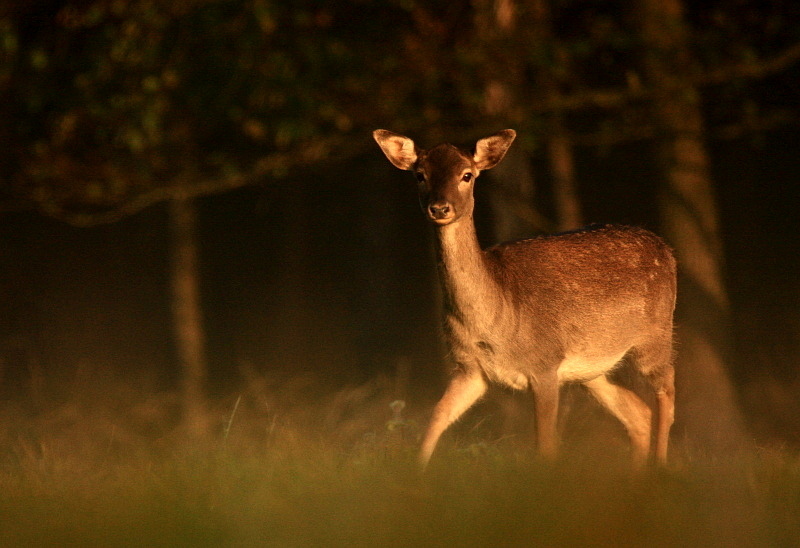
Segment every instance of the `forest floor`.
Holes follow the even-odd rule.
[[[274,387],[265,381],[229,398],[221,398],[210,414],[216,417],[209,437],[189,439],[175,426],[176,406],[174,394],[149,391],[140,386],[115,386],[91,380],[36,414],[22,405],[4,401],[0,407],[0,546],[650,546],[800,546],[800,456],[784,450],[763,449],[722,456],[693,456],[677,449],[669,465],[631,472],[624,449],[601,451],[604,440],[568,447],[556,463],[543,462],[512,444],[456,433],[448,434],[424,475],[413,466],[419,424],[397,408],[390,410],[387,384],[373,383],[325,395],[300,378]]]

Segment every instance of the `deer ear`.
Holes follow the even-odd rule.
[[[381,148],[386,156],[393,165],[402,170],[411,170],[417,159],[417,154],[414,142],[410,139],[404,136],[385,130],[380,129],[373,132],[373,136],[375,140]]]
[[[516,136],[516,132],[512,129],[505,129],[493,135],[482,139],[477,142],[473,158],[479,170],[486,170],[491,168],[498,164],[503,158]]]

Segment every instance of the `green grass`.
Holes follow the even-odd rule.
[[[0,458],[0,546],[704,546],[800,546],[800,459],[798,455],[768,451],[701,459],[679,454],[673,467],[630,472],[624,457],[599,451],[602,443],[573,448],[556,463],[544,463],[509,445],[449,435],[424,476],[418,475],[413,463],[416,430],[411,422],[389,431],[391,413],[377,391],[365,391],[360,398],[344,398],[351,410],[343,412],[341,395],[298,407],[258,404],[258,398],[247,396],[231,421],[232,400],[219,407],[217,433],[208,440],[189,442],[167,426],[171,403],[148,406],[144,400],[121,405],[118,398],[72,402],[35,415],[5,411]],[[146,408],[149,422],[131,410]],[[356,420],[360,406],[369,411]]]

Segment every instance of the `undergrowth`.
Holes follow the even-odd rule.
[[[80,390],[71,400],[33,412],[6,402],[0,412],[0,546],[677,546],[796,546],[800,541],[800,458],[794,453],[767,450],[700,458],[678,452],[671,467],[631,471],[621,452],[601,452],[602,443],[570,448],[556,463],[542,462],[514,445],[463,435],[449,435],[424,475],[413,464],[422,419],[388,395],[387,385],[380,381],[333,392],[316,391],[307,381],[294,379],[287,384],[266,382],[220,400],[210,412],[216,421],[207,439],[187,438],[177,427],[174,398],[169,394],[110,387]]]

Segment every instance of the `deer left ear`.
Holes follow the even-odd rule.
[[[505,129],[493,135],[482,139],[477,142],[473,159],[476,163],[476,167],[480,170],[486,170],[491,168],[498,164],[503,158],[516,136],[516,132],[512,129]]]

